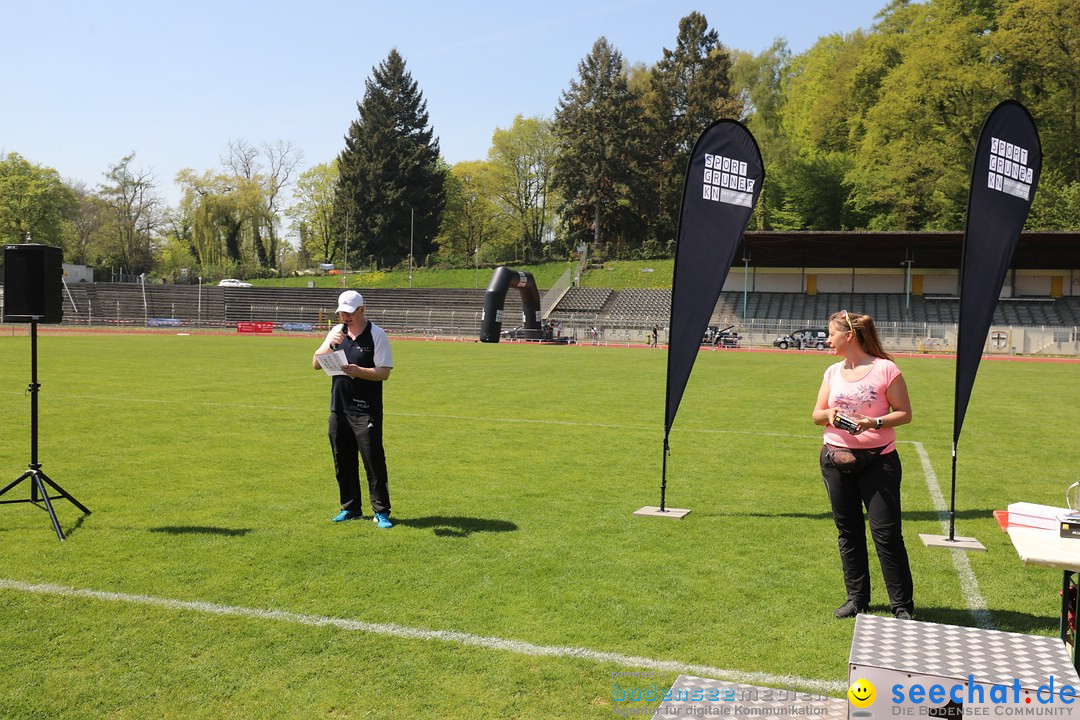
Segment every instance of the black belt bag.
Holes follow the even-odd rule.
[[[843,473],[856,473],[865,468],[881,455],[886,446],[864,449],[854,449],[835,446],[825,443],[822,456],[823,465],[826,461],[834,468]]]

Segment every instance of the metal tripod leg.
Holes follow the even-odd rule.
[[[29,470],[21,475],[2,489],[0,489],[0,496],[3,495],[27,478],[33,475],[33,471]],[[32,501],[37,502],[36,495],[35,495]]]
[[[62,541],[66,539],[59,523],[48,494],[43,482],[44,474],[39,470],[31,471],[34,484],[41,492],[42,498],[53,525],[55,531],[59,539]]]
[[[56,483],[49,478],[43,471],[37,469],[36,473],[40,478],[62,496],[86,514],[91,514],[91,511],[83,505]],[[46,494],[46,500],[48,499]]]
[[[53,506],[50,500],[61,498],[68,500],[86,514],[92,512],[48,477],[39,467],[32,467],[2,489],[0,489],[0,497],[28,478],[31,482],[31,497],[27,499],[9,500],[0,501],[0,503],[17,503],[28,502],[35,505],[42,501],[49,515],[58,538],[62,541],[66,538],[61,528]],[[50,498],[46,484],[58,493],[58,497]]]

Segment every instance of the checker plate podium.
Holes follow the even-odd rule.
[[[1064,686],[1073,686],[1080,695],[1080,682],[1061,639],[868,615],[858,615],[849,660],[849,685],[863,678],[875,686],[877,698],[867,710],[849,707],[849,717],[913,717],[926,716],[953,717],[978,715],[1023,717],[1045,714],[1080,717],[1080,699],[1071,703],[1063,702],[1060,692]],[[943,686],[945,693],[945,702],[932,703],[926,695],[914,703],[909,693],[913,685],[921,685],[927,693],[933,685]],[[962,704],[951,703],[948,696],[950,688],[962,685]],[[894,685],[902,685],[903,702],[894,702]],[[968,686],[969,674],[982,692]],[[1046,691],[1053,676],[1053,698]],[[993,698],[1005,699],[995,703]]]

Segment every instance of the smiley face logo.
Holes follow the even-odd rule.
[[[858,708],[866,708],[873,704],[876,698],[876,690],[873,684],[866,680],[860,678],[849,687],[848,694],[849,703]]]

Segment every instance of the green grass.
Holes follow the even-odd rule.
[[[59,543],[44,512],[25,504],[0,506],[0,579],[392,624],[834,682],[844,681],[853,624],[831,618],[844,596],[833,527],[816,462],[820,433],[808,420],[827,355],[705,352],[700,356],[672,433],[667,504],[694,510],[683,522],[632,517],[633,509],[659,503],[665,354],[647,349],[457,344],[394,340],[396,369],[385,389],[390,483],[397,528],[380,532],[371,522],[330,523],[337,499],[325,434],[329,382],[308,367],[317,338],[141,335],[79,336],[44,334],[40,346],[41,459],[46,472],[94,512],[83,519],[70,503],[56,502],[69,541]],[[456,644],[99,599],[1,589],[0,718],[383,718],[579,718],[612,716],[611,673],[625,668],[580,658],[537,657]],[[1070,434],[1080,421],[1080,376],[1072,364],[986,361],[980,372],[959,448],[958,531],[986,543],[989,552],[967,556],[999,629],[1054,635],[1061,574],[1023,566],[990,512],[1019,500],[1060,505],[1080,459]],[[918,532],[941,532],[914,445],[904,442],[905,523],[920,620],[972,625],[950,554],[922,547]],[[903,358],[917,419],[899,437],[923,444],[947,497],[954,365],[949,361]],[[13,479],[25,468],[29,452],[28,339],[0,336],[0,465]],[[874,612],[888,610],[880,574],[873,560]]]
[[[413,269],[411,286],[409,269],[350,272],[347,279],[348,287],[361,289],[370,288],[476,288],[484,289],[491,280],[494,267],[483,267],[477,268],[442,268],[418,267]],[[316,287],[342,287],[345,278],[341,275],[320,275],[280,278],[251,279],[251,283],[258,286],[275,287],[306,287],[308,282],[314,282]],[[549,262],[540,264],[522,264],[508,263],[514,270],[523,270],[531,272],[539,287],[545,289],[554,285],[568,268],[575,267],[577,263],[559,262]]]
[[[600,287],[621,290],[629,288],[671,288],[673,259],[659,259],[644,261],[612,261],[584,271],[581,283],[583,287]],[[486,288],[492,277],[493,267],[447,269],[423,267],[413,269],[412,288]],[[353,272],[347,278],[348,286],[354,288],[410,288],[409,269]],[[540,289],[551,288],[567,269],[576,267],[577,262],[551,262],[536,264],[518,264],[510,262],[509,266],[516,270],[529,271]],[[340,274],[296,277],[251,279],[253,285],[268,287],[306,287],[308,282],[314,282],[316,287],[342,287],[344,279]],[[641,271],[651,267],[651,274]]]
[[[612,261],[604,263],[603,267],[594,267],[583,273],[582,287],[596,287],[620,290],[631,288],[672,288],[674,259],[668,258],[638,261]],[[649,269],[653,272],[643,272]]]

